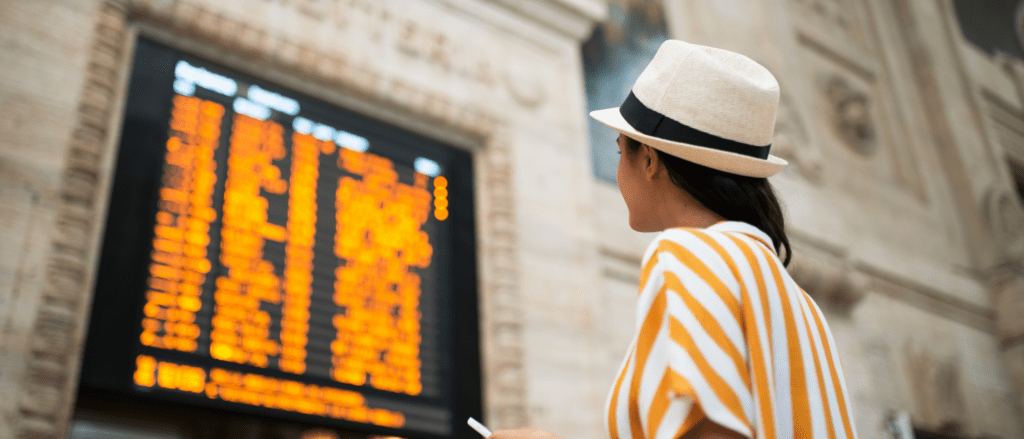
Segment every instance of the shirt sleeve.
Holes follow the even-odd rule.
[[[679,438],[704,418],[751,438],[753,401],[743,332],[738,279],[735,274],[735,264],[730,261],[726,252],[718,252],[720,245],[713,235],[701,231],[677,229],[664,234],[646,260],[642,276],[638,315],[640,326],[635,355],[638,381],[635,385],[637,402],[646,438],[669,439]]]

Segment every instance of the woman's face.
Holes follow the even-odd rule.
[[[638,151],[633,152],[629,150],[626,141],[626,136],[620,134],[617,141],[620,157],[617,173],[617,181],[620,192],[627,206],[629,213],[629,223],[631,228],[637,231],[647,231],[653,202],[651,195],[652,185],[646,175],[646,161],[650,159],[650,155],[646,148],[642,148]]]

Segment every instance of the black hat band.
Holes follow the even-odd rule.
[[[764,146],[756,146],[734,141],[701,131],[674,120],[644,105],[631,91],[629,95],[619,109],[620,115],[636,130],[649,136],[671,141],[715,149],[761,159],[768,159],[771,144]]]

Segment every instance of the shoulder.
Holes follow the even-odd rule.
[[[739,277],[741,272],[747,272],[760,264],[766,257],[762,252],[771,248],[765,242],[772,242],[765,234],[756,228],[745,223],[731,222],[722,222],[706,229],[686,228],[677,228],[665,230],[656,236],[646,250],[643,261],[642,279],[646,280],[650,275],[665,271],[677,271],[683,267],[689,270],[711,274],[723,280]]]
[[[721,230],[713,227],[708,229],[686,228],[675,228],[666,230],[658,234],[652,241],[645,252],[643,260],[645,266],[652,262],[656,262],[663,255],[670,254],[676,258],[690,260],[695,257],[702,260],[711,258],[734,259],[736,247],[741,244],[745,246],[755,244],[757,240],[747,235],[729,230]]]
[[[716,319],[728,316],[739,318],[743,292],[752,271],[749,258],[744,257],[742,248],[747,246],[743,238],[730,232],[709,229],[671,229],[659,234],[648,248],[648,256],[642,275],[641,292],[641,304],[653,303],[663,295],[667,301],[666,312],[675,312],[684,308],[703,312]],[[673,302],[672,298],[680,299]]]
[[[735,245],[728,233],[716,230],[689,228],[672,228],[659,233],[652,241],[645,252],[642,277],[647,278],[650,274],[666,271],[677,272],[681,270],[702,272],[711,271],[724,275],[731,271],[730,267],[735,267]]]

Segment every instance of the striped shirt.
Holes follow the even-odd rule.
[[[705,418],[750,438],[856,439],[850,403],[834,340],[819,308],[786,272],[765,233],[743,222],[721,222],[706,229],[670,229],[661,233],[645,252],[637,310],[637,332],[607,401],[607,423],[611,439],[677,439]]]

